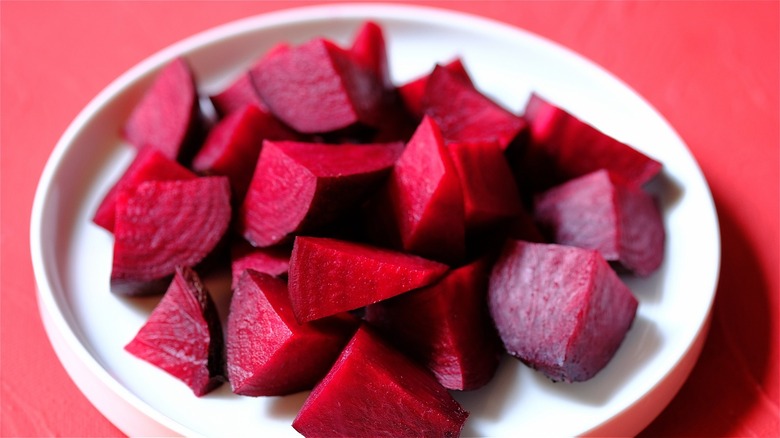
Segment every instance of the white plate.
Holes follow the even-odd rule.
[[[280,398],[249,398],[232,395],[228,385],[199,400],[179,381],[122,350],[145,320],[152,303],[123,299],[110,293],[108,286],[113,238],[89,221],[100,199],[129,162],[133,152],[119,137],[120,126],[158,68],[176,55],[185,55],[195,68],[203,94],[215,92],[272,45],[281,41],[299,43],[319,34],[346,44],[364,19],[374,19],[383,26],[388,41],[393,78],[399,83],[429,70],[435,62],[461,55],[479,88],[519,113],[532,89],[598,127],[664,163],[664,177],[652,187],[661,197],[668,236],[666,260],[660,271],[645,280],[626,279],[640,301],[637,320],[613,361],[590,382],[569,385],[552,383],[513,360],[505,360],[493,382],[479,391],[455,395],[471,413],[463,434],[469,436],[570,436],[583,434],[630,435],[639,432],[664,408],[685,380],[699,354],[705,336],[719,269],[720,247],[717,219],[710,193],[697,164],[678,135],[648,103],[613,76],[578,55],[531,34],[493,21],[450,12],[398,5],[338,5],[289,10],[238,21],[195,36],[154,55],[113,82],[82,111],[62,137],[45,168],[36,194],[31,221],[31,246],[41,314],[54,347],[66,369],[83,392],[107,418],[129,435],[279,436],[296,434],[290,424],[307,393]]]

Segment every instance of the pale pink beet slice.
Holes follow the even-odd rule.
[[[116,213],[116,201],[120,192],[136,186],[144,181],[157,180],[174,180],[193,179],[198,176],[177,162],[163,155],[158,149],[148,147],[140,150],[133,161],[105,196],[97,208],[93,219],[94,223],[113,233]]]
[[[227,177],[202,177],[189,180],[157,181],[147,181],[130,190],[122,191],[117,200],[117,209],[114,233],[115,237],[111,278],[111,289],[116,293],[131,295],[161,293],[177,266],[195,266],[206,258],[218,245],[227,231],[231,218],[230,189]]]
[[[255,247],[244,240],[240,239],[231,246],[231,259],[232,285],[236,285],[239,278],[245,270],[250,269],[277,277],[286,276],[289,269],[289,264],[291,252],[291,247],[283,246],[260,248]]]
[[[177,267],[176,273],[165,294],[134,338],[125,347],[126,351],[162,369],[188,385],[199,398],[224,383],[224,345],[222,328],[214,302],[195,271],[186,267]]]
[[[479,260],[451,271],[435,284],[370,305],[366,309],[365,319],[380,330],[386,339],[427,367],[444,387],[455,390],[473,390],[483,386],[493,378],[503,350],[487,309],[488,264],[486,259]]]
[[[182,58],[175,58],[161,70],[134,109],[124,127],[124,136],[133,145],[138,148],[150,146],[158,149],[169,158],[186,163],[191,159],[199,143],[203,129],[197,90],[194,76],[187,61]]]
[[[286,284],[283,280],[250,269],[243,272],[234,290],[227,326],[226,344],[228,376],[235,394],[251,396],[266,396],[285,395],[312,388],[328,371],[358,326],[358,320],[350,315],[344,314],[306,324],[298,324],[292,312]]]
[[[325,238],[298,236],[295,241],[290,262],[289,275],[290,298],[296,318],[301,323],[346,311],[353,310],[432,283],[442,276],[449,269],[446,265],[409,254],[384,249],[363,244]]]
[[[423,100],[428,79],[430,74],[426,74],[401,85],[398,87],[398,91],[405,106],[411,113],[420,118],[424,116]],[[441,67],[446,69],[456,77],[472,87],[473,83],[461,59],[457,57]]]
[[[607,169],[627,184],[641,186],[659,173],[662,167],[661,163],[587,124],[536,94],[532,94],[525,108],[524,117],[528,122],[530,138],[521,166],[521,173],[530,187],[536,192],[600,169]]]
[[[376,23],[372,21],[365,21],[358,30],[354,38],[350,49],[350,53],[357,64],[370,71],[377,79],[379,83],[386,89],[393,89],[394,85],[391,79],[387,54],[386,44],[382,28]]]
[[[377,188],[387,177],[403,149],[403,143],[364,145],[334,145],[311,143],[266,141],[257,163],[253,178],[239,215],[240,229],[244,237],[252,244],[259,247],[274,245],[287,240],[295,234],[313,231],[332,222],[350,208],[355,206]]]
[[[434,378],[429,372],[383,342],[379,337],[363,326],[356,333],[325,378],[314,388],[293,422],[293,427],[306,437],[381,437],[426,436],[454,437],[459,436],[468,414]]]
[[[597,250],[609,261],[614,261],[638,275],[645,276],[655,271],[662,263],[664,252],[665,232],[659,208],[653,198],[641,189],[616,182],[608,170],[599,170],[559,185],[539,195],[536,199],[534,213],[537,221],[553,242]]]
[[[627,287],[597,251],[553,244],[542,244],[519,241],[508,241],[491,274],[488,296],[489,308],[496,327],[507,351],[531,367],[540,371],[552,380],[570,382],[588,380],[605,367],[615,354],[631,326],[639,303]]]
[[[510,112],[485,95],[451,71],[440,66],[436,66],[428,78],[422,102],[423,112],[437,122],[446,141],[459,142],[497,142],[504,151],[512,141],[526,127],[526,122],[520,117]]]
[[[257,105],[249,104],[235,110],[216,124],[209,133],[202,147],[193,160],[192,167],[195,171],[207,174],[228,176],[234,195],[234,199],[237,203],[244,198],[249,186],[260,152],[264,139],[277,140],[290,140],[296,138],[296,134],[276,120],[270,113],[262,111]]]

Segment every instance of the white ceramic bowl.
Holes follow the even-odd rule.
[[[676,132],[647,102],[608,72],[566,49],[524,31],[481,18],[427,8],[396,5],[349,5],[295,9],[249,18],[199,34],[157,53],[114,81],[81,112],[61,138],[43,172],[34,203],[31,222],[31,245],[41,316],[59,358],[80,389],[107,418],[129,435],[275,436],[296,435],[290,424],[307,393],[285,397],[249,398],[232,395],[228,385],[198,400],[185,385],[158,369],[127,354],[123,348],[145,321],[152,302],[118,297],[108,291],[113,237],[90,222],[98,202],[132,158],[133,151],[119,138],[120,127],[159,67],[175,56],[184,55],[194,67],[203,95],[216,92],[276,42],[300,43],[318,34],[346,44],[363,21],[371,18],[382,25],[388,41],[392,74],[398,84],[431,69],[434,63],[461,56],[479,88],[518,113],[533,90],[603,130],[664,163],[664,175],[651,187],[660,196],[668,238],[666,258],[661,270],[647,279],[625,279],[640,301],[637,319],[613,361],[593,379],[582,384],[554,384],[514,360],[505,360],[493,382],[481,390],[455,395],[471,414],[463,435],[514,436],[633,435],[646,426],[667,404],[684,382],[699,354],[706,333],[719,270],[720,246],[717,219],[710,192],[697,164]]]

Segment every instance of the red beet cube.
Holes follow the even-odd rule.
[[[227,231],[231,217],[229,182],[226,177],[203,177],[189,180],[159,181],[146,181],[131,190],[122,191],[117,200],[116,222],[114,232],[115,239],[111,277],[111,287],[114,292],[129,295],[149,294],[163,292],[177,266],[195,266],[206,258],[218,245]]]
[[[218,313],[210,295],[194,271],[186,267],[179,267],[165,294],[132,341],[125,346],[126,351],[162,369],[187,384],[199,398],[224,383],[223,335]]]
[[[290,299],[298,322],[305,322],[342,312],[356,309],[432,283],[442,276],[449,269],[446,265],[416,256],[361,244],[332,239],[298,236],[295,241],[290,262],[289,277]]]
[[[231,248],[231,263],[232,281],[231,283],[234,287],[244,270],[250,269],[277,277],[286,276],[289,268],[289,263],[291,252],[291,247],[282,246],[262,248],[258,248],[253,246],[241,238],[239,241],[234,243]]]
[[[601,255],[596,251],[553,244],[540,244],[509,240],[491,273],[488,296],[489,308],[496,327],[507,351],[531,367],[540,371],[553,380],[570,382],[588,380],[606,366],[622,342],[634,319],[638,303],[627,286],[622,282]]]
[[[365,327],[361,327],[346,347],[329,373],[314,389],[307,399],[293,423],[293,427],[306,437],[330,437],[341,436],[358,437],[433,436],[452,437],[459,436],[468,414],[434,378],[424,369],[387,345],[379,338]]]
[[[228,320],[226,343],[228,376],[235,393],[250,396],[284,395],[312,388],[326,374],[358,326],[357,319],[347,314],[306,324],[298,324],[292,312],[286,283],[282,280],[250,269],[243,272],[234,291]]]
[[[399,86],[398,90],[403,102],[408,110],[414,115],[420,118],[424,116],[423,100],[428,79],[430,75],[426,74]],[[447,69],[455,77],[461,80],[468,85],[473,86],[472,81],[460,58],[456,58],[446,64],[442,65],[442,68]]]
[[[357,64],[372,73],[377,79],[378,83],[382,85],[385,89],[393,89],[394,87],[390,74],[385,40],[382,28],[374,22],[370,21],[365,21],[356,34],[350,49],[350,53]]]
[[[445,388],[457,390],[472,390],[483,386],[493,377],[503,350],[487,309],[488,263],[483,258],[450,272],[433,285],[394,297],[367,307],[365,318],[382,332],[392,343],[427,367]]]

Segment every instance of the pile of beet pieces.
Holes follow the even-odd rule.
[[[633,322],[638,302],[614,270],[645,277],[661,264],[665,235],[656,201],[641,187],[661,170],[658,162],[582,122],[534,94],[521,117],[506,110],[476,88],[460,60],[435,66],[429,75],[399,86],[390,81],[383,29],[369,21],[360,28],[351,47],[345,49],[322,37],[297,46],[282,44],[269,51],[222,92],[209,98],[218,116],[205,118],[193,73],[184,59],[175,59],[161,70],[124,126],[124,137],[139,150],[136,158],[101,203],[93,221],[115,235],[111,290],[124,295],[166,293],[126,350],[181,379],[200,397],[228,379],[235,394],[274,397],[314,388],[292,425],[305,436],[458,435],[468,415],[447,390],[475,390],[490,381],[505,351],[558,382],[588,380],[609,362]],[[232,297],[225,327],[201,279],[218,268],[232,269]]]

